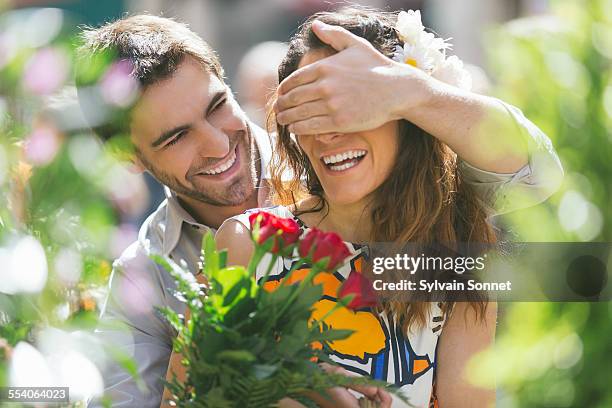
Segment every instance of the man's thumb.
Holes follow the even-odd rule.
[[[330,25],[315,19],[312,24],[313,31],[320,40],[333,48],[337,51],[341,51],[351,46],[361,43],[363,39],[353,34],[347,30],[339,26]]]

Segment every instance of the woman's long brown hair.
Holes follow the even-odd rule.
[[[400,142],[399,152],[391,174],[372,195],[371,203],[368,209],[372,227],[370,242],[386,242],[401,243],[418,242],[419,244],[473,242],[486,244],[495,242],[493,230],[486,220],[487,215],[483,204],[469,186],[463,182],[457,164],[457,156],[448,146],[410,122],[403,120],[399,124]],[[330,48],[318,39],[311,29],[313,20],[319,20],[328,24],[340,26],[370,42],[375,48],[391,59],[397,46],[401,44],[395,29],[397,14],[350,7],[336,12],[324,12],[313,15],[304,23],[289,43],[288,53],[279,67],[279,81],[281,82],[297,69],[303,56],[310,50]],[[311,195],[319,198],[319,204],[313,211],[323,210],[326,204],[323,189],[308,158],[285,126],[280,126],[270,114],[269,124],[276,127],[275,153],[271,165],[272,183],[278,203],[293,204],[297,196]],[[427,323],[429,305],[423,302],[404,302],[397,300],[388,300],[382,303],[382,309],[397,317],[406,330],[412,325],[421,326]],[[474,293],[469,300],[478,317],[483,318],[486,306],[486,297]],[[452,300],[443,304],[444,313],[449,314],[452,308]],[[281,176],[289,171],[292,176],[292,180],[286,180]]]

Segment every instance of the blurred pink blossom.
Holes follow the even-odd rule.
[[[31,163],[35,165],[43,166],[50,163],[55,157],[60,147],[60,141],[59,136],[51,127],[40,127],[35,129],[27,138],[24,147],[26,159]]]
[[[123,223],[116,228],[113,232],[110,237],[110,250],[111,254],[114,258],[118,258],[123,252],[126,248],[136,240],[138,236],[138,232],[137,228],[133,225],[128,223]]]
[[[100,82],[100,88],[102,96],[107,103],[120,107],[128,107],[136,98],[139,86],[135,78],[131,77],[132,65],[129,61],[121,60],[111,65]]]
[[[43,48],[35,53],[28,61],[24,70],[23,81],[25,88],[30,92],[41,95],[47,95],[52,93],[62,86],[68,75],[68,62],[64,53],[54,48]]]
[[[155,297],[155,288],[151,285],[150,272],[150,266],[151,260],[141,246],[135,245],[128,249],[123,261],[119,264],[124,273],[116,275],[115,281],[113,283],[118,289],[118,300],[127,307],[134,315],[150,313],[151,309],[155,306],[153,300]],[[129,279],[125,278],[129,275]]]

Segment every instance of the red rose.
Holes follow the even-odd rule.
[[[373,289],[371,281],[360,273],[352,270],[348,278],[343,284],[338,293],[338,298],[342,298],[348,295],[355,295],[347,306],[347,308],[354,310],[370,307],[373,307],[377,305],[377,297],[375,292]]]
[[[264,211],[260,211],[250,215],[249,220],[254,240],[257,245],[265,245],[271,238],[272,242],[269,252],[276,254],[281,252],[287,255],[291,246],[297,242],[301,233],[299,225],[294,220],[279,217]]]
[[[342,239],[338,234],[331,232],[324,232],[315,228],[311,228],[299,245],[299,253],[301,257],[306,258],[311,257],[312,262],[315,263],[327,257],[329,259],[325,268],[326,270],[331,271],[335,270],[350,255],[350,251]]]

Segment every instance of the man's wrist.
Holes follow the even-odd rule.
[[[396,77],[392,82],[394,91],[398,97],[395,100],[395,105],[392,111],[395,119],[402,119],[414,122],[419,116],[422,111],[429,109],[428,107],[434,104],[442,91],[439,88],[439,83],[425,73],[417,69],[407,65],[398,63],[394,68]]]

